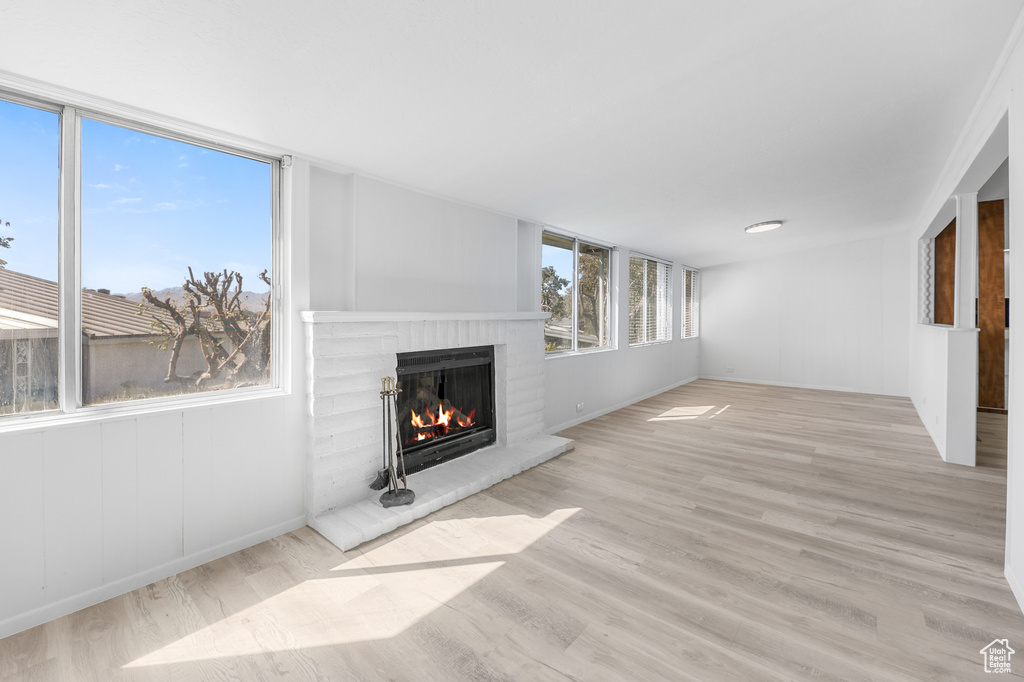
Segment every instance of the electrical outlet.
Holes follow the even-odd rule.
[[[731,367],[726,367],[726,373],[729,374],[733,374],[735,371],[735,367],[733,367],[729,366]]]
[[[577,414],[582,412],[584,408],[584,404],[583,402],[579,402],[576,406],[576,410]]]

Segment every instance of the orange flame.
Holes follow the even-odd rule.
[[[444,409],[443,404],[439,403],[437,416],[433,413],[429,407],[425,408],[424,416],[417,414],[414,410],[410,410],[411,416],[411,425],[417,429],[432,429],[431,431],[418,433],[410,440],[419,442],[436,436],[448,434],[453,427],[453,418],[458,427],[466,428],[474,425],[475,409],[467,415],[457,414],[455,408]]]

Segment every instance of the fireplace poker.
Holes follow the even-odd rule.
[[[382,385],[381,391],[382,407],[382,439],[385,444],[382,450],[382,468],[378,471],[375,479],[370,483],[369,487],[374,490],[382,490],[390,485],[390,474],[387,442],[389,421],[385,397],[387,390],[387,377],[381,379]]]
[[[400,430],[397,420],[397,395],[399,391],[395,377],[384,377],[382,381],[381,397],[383,404],[382,409],[384,420],[384,436],[383,453],[386,464],[385,478],[389,489],[380,496],[381,505],[387,507],[411,504],[415,498],[415,493],[407,487],[407,479],[404,462],[404,454],[401,444]],[[395,461],[396,449],[402,472],[402,486],[399,485]],[[382,477],[378,473],[378,480]]]

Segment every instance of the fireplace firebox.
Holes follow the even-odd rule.
[[[475,347],[399,354],[397,358],[398,400],[397,417],[407,473],[419,471],[494,443],[496,439],[494,376],[494,346]]]

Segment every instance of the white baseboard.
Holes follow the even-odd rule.
[[[683,385],[690,383],[700,378],[699,376],[694,376],[663,387],[642,395],[632,398],[626,400],[614,405],[569,421],[565,422],[553,427],[549,427],[545,429],[545,433],[552,434],[628,406],[640,401],[650,398]]]
[[[17,633],[115,597],[268,540],[279,535],[296,530],[306,525],[306,519],[303,515],[256,532],[146,570],[9,618],[0,622],[0,639]]]
[[[897,397],[910,397],[904,393],[898,393],[883,391],[867,391],[850,387],[784,382],[779,381],[746,379],[728,375],[723,376],[702,375],[698,378],[710,380],[741,383],[816,390],[821,390],[872,395],[883,395]]]
[[[1024,588],[1007,562],[1004,571],[1004,575],[1017,602],[1018,608],[1024,613]]]

